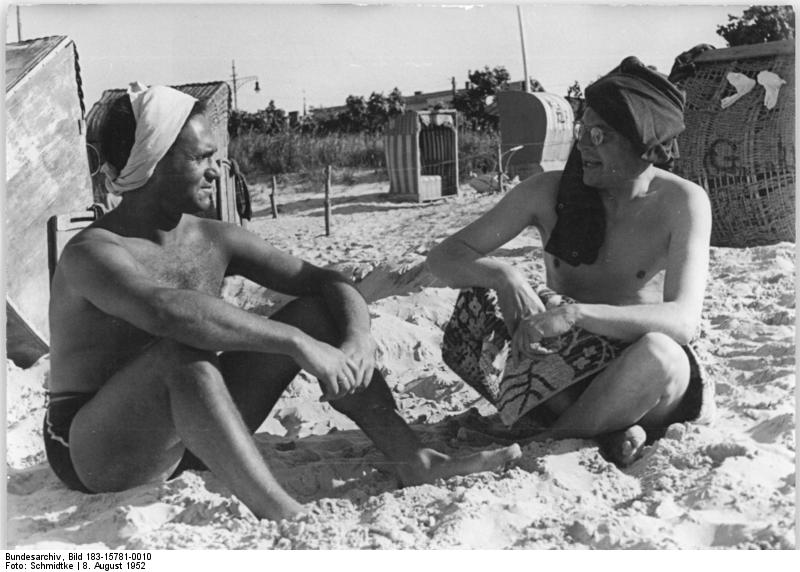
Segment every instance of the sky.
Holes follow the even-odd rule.
[[[395,86],[404,94],[450,89],[452,76],[460,88],[466,81],[469,70],[505,65],[513,80],[523,79],[523,63],[517,7],[513,3],[454,6],[407,4],[388,5],[170,4],[22,4],[20,12],[22,40],[51,35],[67,35],[76,42],[88,110],[105,89],[124,87],[135,79],[151,85],[232,80],[232,61],[236,65],[238,107],[251,112],[265,108],[271,100],[287,111],[302,111],[304,102],[309,107],[343,105],[348,95],[388,94]],[[725,48],[724,40],[716,34],[716,26],[727,23],[729,14],[740,15],[747,5],[693,4],[520,4],[529,75],[539,80],[548,92],[564,95],[576,79],[583,87],[618,64],[625,57],[632,54],[668,74],[675,56],[701,42]],[[7,5],[6,42],[17,42],[18,29],[15,5]],[[262,91],[254,91],[256,77]]]

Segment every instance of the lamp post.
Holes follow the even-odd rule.
[[[238,88],[252,81],[255,81],[255,86],[254,91],[258,94],[260,91],[259,78],[256,76],[236,77],[235,59],[232,63],[232,71],[231,82],[233,93],[233,106],[234,110],[238,110],[238,100],[237,96]]]

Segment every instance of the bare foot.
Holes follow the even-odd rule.
[[[270,499],[265,502],[265,508],[253,510],[254,514],[257,518],[277,521],[285,519],[290,519],[305,513],[309,510],[308,506],[301,504],[287,496],[279,499]]]
[[[420,460],[412,467],[408,466],[398,470],[399,476],[402,483],[407,486],[433,482],[437,479],[458,475],[464,475],[496,469],[521,457],[521,450],[518,444],[493,450],[455,457],[448,456],[433,449],[421,449],[418,454]]]
[[[640,457],[647,438],[645,430],[640,425],[634,425],[626,429],[614,432],[595,438],[600,446],[600,451],[603,457],[622,468],[629,466]]]

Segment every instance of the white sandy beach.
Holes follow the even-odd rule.
[[[59,482],[45,461],[41,432],[48,357],[25,371],[8,362],[7,391],[8,547],[20,549],[77,549],[466,548],[795,548],[795,244],[784,244],[746,249],[713,248],[700,347],[709,373],[716,379],[718,418],[713,426],[675,425],[632,466],[622,471],[602,458],[593,441],[571,440],[525,446],[521,461],[506,469],[401,489],[382,465],[383,457],[351,422],[317,400],[320,392],[315,381],[301,373],[256,436],[257,444],[281,483],[311,510],[291,521],[259,521],[208,472],[189,472],[166,484],[146,486],[122,493],[89,496],[69,490]],[[266,186],[252,185],[255,217],[248,227],[274,245],[320,265],[337,264],[356,279],[369,304],[379,351],[378,360],[404,416],[431,445],[456,454],[475,450],[479,444],[456,430],[453,418],[474,406],[489,414],[493,409],[441,363],[440,341],[457,292],[441,286],[425,268],[424,257],[431,247],[497,202],[499,195],[479,195],[465,187],[464,196],[427,204],[388,202],[388,183],[362,183],[350,187],[334,186],[333,236],[325,237],[322,194],[279,191],[280,217],[272,220]],[[534,275],[542,272],[540,239],[532,229],[495,252]],[[238,279],[226,284],[225,298],[261,313],[272,312],[286,299]]]

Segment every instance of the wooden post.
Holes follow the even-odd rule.
[[[527,93],[531,91],[530,83],[528,75],[527,61],[527,57],[525,43],[525,35],[524,30],[522,10],[521,6],[517,5],[517,10],[522,54],[523,66],[523,91]]]
[[[272,191],[270,196],[270,200],[273,220],[274,219],[278,218],[278,213],[276,203],[276,178],[274,175],[272,178]]]
[[[330,228],[331,224],[331,202],[330,198],[331,178],[332,167],[329,164],[326,168],[325,196],[324,203],[326,236],[330,236],[331,230]]]
[[[502,143],[498,142],[497,153],[497,157],[498,187],[498,191],[503,194],[504,188],[503,178],[502,155],[501,144]]]

